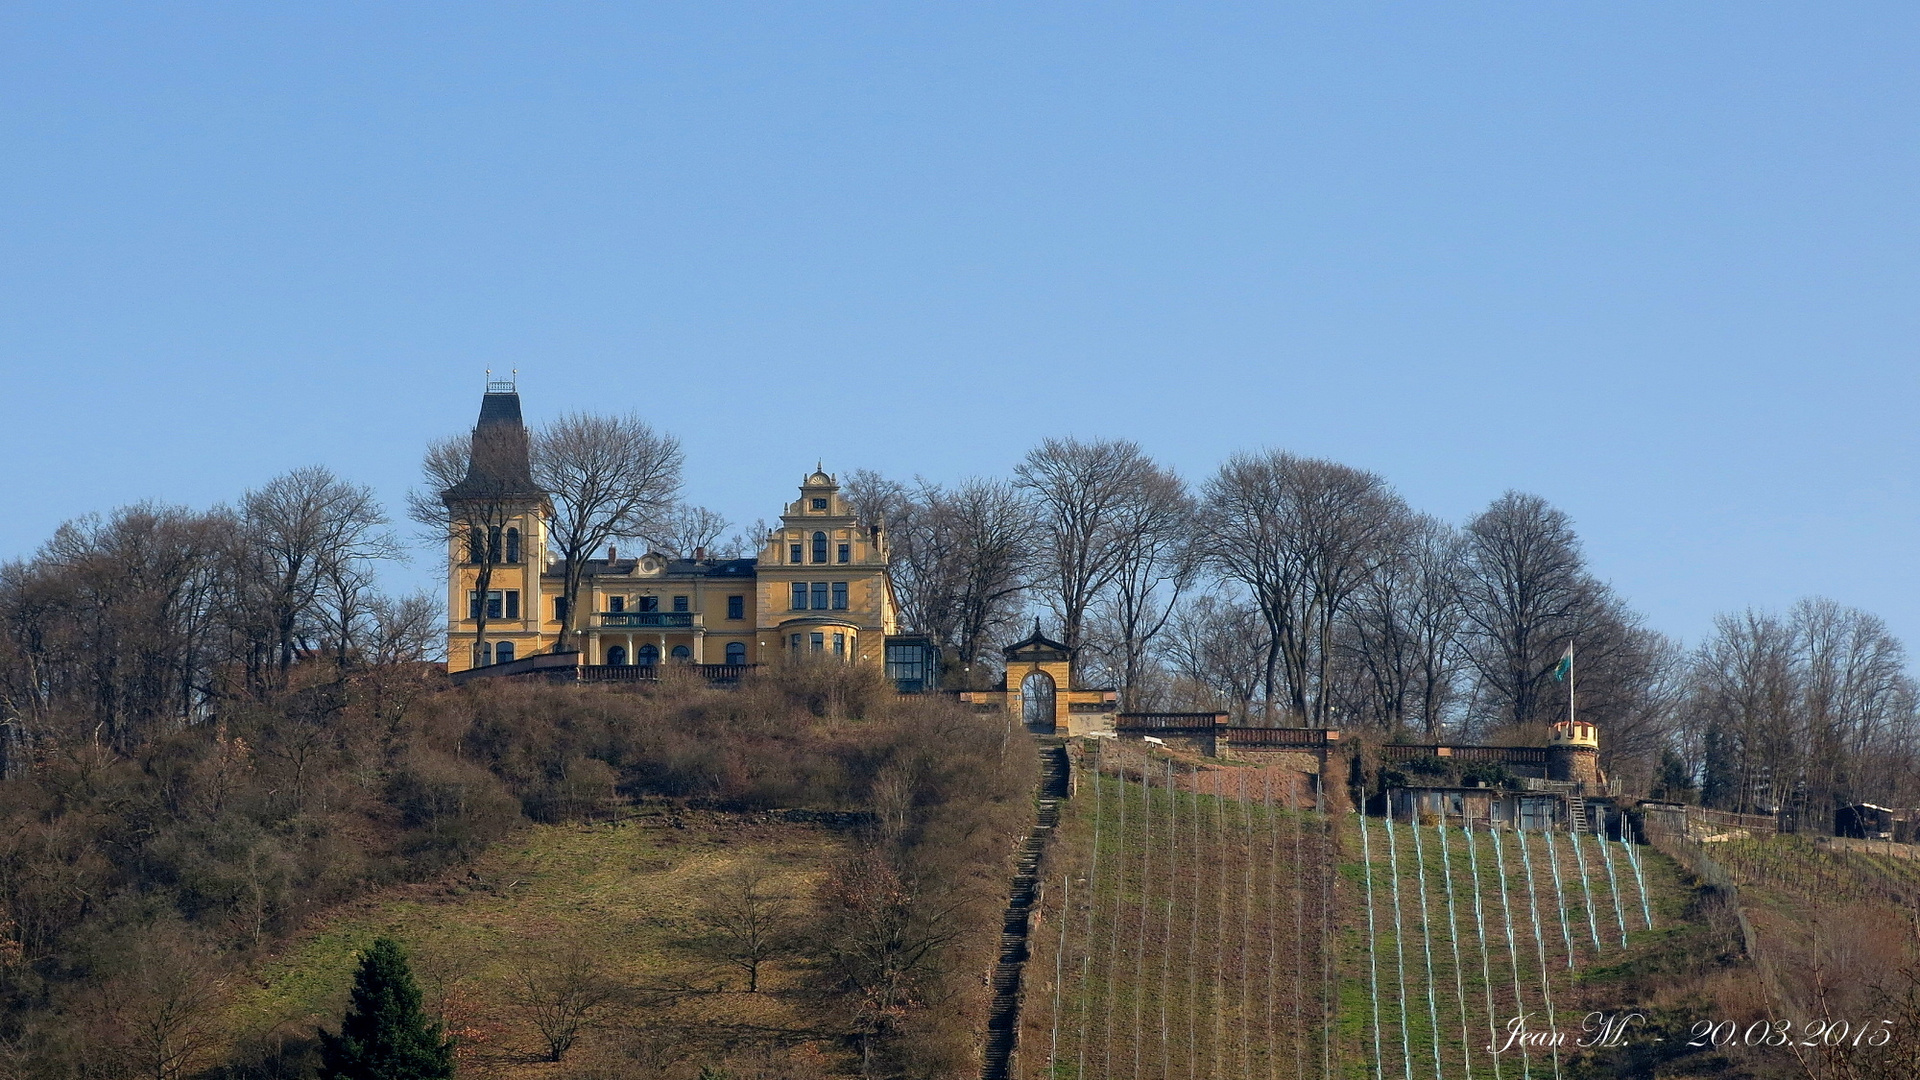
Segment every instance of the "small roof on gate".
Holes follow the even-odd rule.
[[[1041,632],[1038,619],[1036,619],[1032,633],[1027,637],[1005,648],[1003,652],[1008,661],[1019,660],[1070,660],[1074,650],[1064,644],[1045,637]]]

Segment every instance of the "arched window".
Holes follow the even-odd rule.
[[[1021,692],[1023,721],[1029,729],[1044,733],[1052,733],[1055,723],[1055,684],[1052,678],[1044,672],[1036,671],[1026,676],[1021,683]]]
[[[510,642],[501,642],[495,648],[495,662],[500,663],[508,663],[515,659],[515,645]]]
[[[645,644],[640,646],[637,652],[637,658],[638,666],[647,667],[653,667],[658,665],[660,654],[657,646],[650,644]]]
[[[483,667],[492,664],[492,645],[487,643],[479,643],[475,645],[474,661],[475,667]]]
[[[474,526],[469,529],[467,541],[467,561],[471,563],[481,563],[484,559],[484,542],[482,530],[478,526]]]
[[[625,647],[616,645],[607,649],[605,657],[606,664],[610,666],[627,666],[627,651]]]
[[[736,641],[728,643],[725,648],[725,662],[730,665],[741,665],[746,663],[746,647],[744,643]]]
[[[521,561],[520,542],[520,530],[511,527],[506,530],[506,562],[510,564],[516,564]]]
[[[691,659],[691,651],[689,647],[685,645],[677,645],[672,648],[670,654],[671,658],[676,661],[687,661]]]
[[[487,562],[496,563],[501,562],[501,530],[497,525],[487,529]]]
[[[816,531],[812,537],[812,563],[826,563],[828,559],[828,543],[827,534],[822,531]]]

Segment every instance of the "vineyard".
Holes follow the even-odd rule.
[[[1360,1032],[1364,1044],[1345,1074],[1357,1077],[1530,1077],[1559,1075],[1565,1052],[1553,1047],[1507,1046],[1508,1023],[1523,1015],[1531,1032],[1581,1030],[1585,981],[1592,972],[1620,964],[1657,929],[1680,918],[1683,894],[1668,862],[1631,845],[1575,833],[1490,831],[1443,819],[1424,825],[1359,818],[1357,860],[1341,868],[1357,895],[1358,929],[1343,960],[1366,990],[1358,1008],[1343,1012],[1343,1028]]]
[[[1336,897],[1327,819],[1315,813],[1308,778],[1289,770],[1211,767],[1196,763],[1109,751],[1087,762],[1056,842],[1036,929],[1016,1075],[1067,1078],[1125,1077],[1318,1076],[1339,1056],[1327,1019],[1334,1008]]]
[[[1881,903],[1907,910],[1920,909],[1920,860],[1830,847],[1799,836],[1785,835],[1707,844],[1707,854],[1727,870],[1735,883],[1743,888],[1778,890],[1790,895],[1865,903]]]
[[[1457,820],[1419,825],[1318,812],[1311,777],[1288,769],[1232,766],[1117,746],[1084,755],[1048,861],[1033,933],[1020,1035],[1010,1075],[1068,1080],[1354,1077],[1550,1077],[1564,1064],[1552,1048],[1488,1052],[1517,1013],[1534,1029],[1578,1030],[1584,980],[1597,969],[1614,968],[1683,917],[1686,893],[1671,862],[1642,848],[1585,835],[1465,830]]]

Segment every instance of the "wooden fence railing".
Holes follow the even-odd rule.
[[[1462,746],[1423,744],[1385,744],[1380,747],[1381,759],[1387,762],[1397,762],[1429,757],[1434,757],[1466,763],[1487,763],[1534,766],[1548,765],[1550,752],[1547,748],[1533,747]]]
[[[1260,748],[1283,749],[1322,749],[1339,740],[1339,731],[1326,729],[1244,727],[1231,727],[1226,730],[1227,744],[1235,749]]]
[[[1123,733],[1150,731],[1211,732],[1226,725],[1227,713],[1119,713],[1115,719],[1115,731]]]

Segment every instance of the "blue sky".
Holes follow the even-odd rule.
[[[425,441],[471,424],[485,368],[516,368],[533,419],[574,407],[636,411],[686,442],[690,497],[743,522],[774,514],[812,463],[942,479],[1001,472],[1045,434],[1131,437],[1196,479],[1237,448],[1283,447],[1380,471],[1417,507],[1459,521],[1509,487],[1539,492],[1574,516],[1595,567],[1660,629],[1697,641],[1717,611],[1823,594],[1879,613],[1920,646],[1915,410],[1920,9],[1909,4],[739,5],[10,5],[0,8],[0,358],[9,467],[1,475],[0,559],[26,555],[64,518],[148,498],[208,506],[288,468],[317,461],[376,488],[397,512]],[[425,556],[395,584],[432,579]]]

